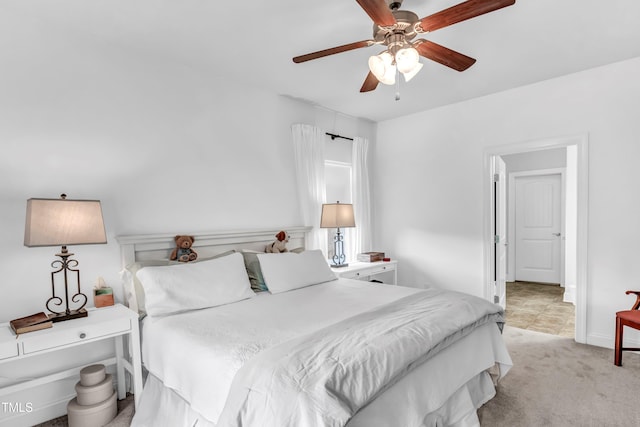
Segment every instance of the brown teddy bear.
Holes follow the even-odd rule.
[[[197,259],[197,253],[191,248],[194,241],[194,237],[185,235],[177,235],[174,239],[176,243],[176,246],[171,253],[170,258],[172,260],[177,260],[181,262],[186,262],[193,261]]]
[[[288,252],[286,245],[289,240],[289,234],[285,231],[281,231],[274,236],[278,239],[265,247],[265,252],[270,253],[283,253]]]

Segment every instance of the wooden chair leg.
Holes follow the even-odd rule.
[[[622,358],[623,330],[623,326],[620,318],[616,316],[616,327],[615,340],[614,361],[615,366],[622,366]]]

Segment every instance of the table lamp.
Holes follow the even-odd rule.
[[[350,227],[355,227],[355,222],[353,208],[353,204],[342,204],[338,201],[337,203],[329,204],[323,204],[322,207],[321,221],[320,228],[336,228],[336,233],[334,237],[334,254],[332,258],[332,267],[345,267],[349,265],[345,262],[346,256],[344,252],[344,238],[339,228]]]
[[[69,200],[64,193],[60,199],[50,199],[32,198],[27,200],[27,204],[24,245],[28,247],[55,246],[61,246],[61,252],[55,255],[61,258],[53,261],[51,265],[54,269],[51,274],[52,297],[47,300],[46,307],[51,313],[49,317],[53,322],[57,322],[87,316],[87,312],[84,308],[87,302],[87,296],[81,292],[79,270],[73,267],[78,267],[78,261],[69,258],[74,254],[68,252],[67,245],[101,244],[107,243],[100,201],[96,200]],[[56,289],[56,278],[61,276],[64,284],[64,299]],[[76,277],[77,291],[71,295],[68,280],[70,275]],[[70,309],[70,301],[75,307]]]

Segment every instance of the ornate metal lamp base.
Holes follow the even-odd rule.
[[[47,309],[51,312],[48,316],[50,321],[57,322],[64,321],[88,316],[87,310],[83,308],[87,302],[87,296],[80,291],[80,279],[79,270],[74,268],[78,265],[78,261],[68,258],[74,254],[68,252],[66,246],[62,246],[62,252],[55,255],[60,256],[60,260],[55,260],[51,265],[58,270],[51,272],[51,278],[52,296],[47,300],[46,305]],[[64,299],[56,294],[56,282],[55,278],[58,273],[62,273],[64,288]],[[70,295],[68,280],[69,275],[75,276],[77,288],[76,292],[72,295]],[[70,302],[76,305],[74,309],[70,309]]]
[[[346,267],[349,265],[345,262],[346,258],[344,251],[344,238],[341,232],[340,233],[340,228],[338,228],[334,237],[334,255],[332,259],[331,267],[335,268]]]
[[[83,308],[79,310],[72,310],[68,313],[52,313],[48,315],[49,320],[53,322],[59,322],[78,318],[87,317],[88,313],[86,309]]]
[[[333,264],[331,264],[332,269],[333,268],[337,268],[346,267],[350,264],[346,263],[341,263],[343,264],[337,264],[339,265]]]

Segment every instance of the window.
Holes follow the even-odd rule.
[[[341,203],[352,203],[351,178],[352,167],[350,163],[326,160],[325,167],[326,203],[335,203],[339,201]],[[334,238],[336,233],[336,229],[327,229],[327,253],[329,258],[334,257]],[[346,230],[341,230],[341,232],[346,233]]]
[[[351,174],[352,168],[350,163],[349,163],[326,160],[325,165],[326,203],[334,203],[338,201],[342,203],[352,203],[351,184]]]

